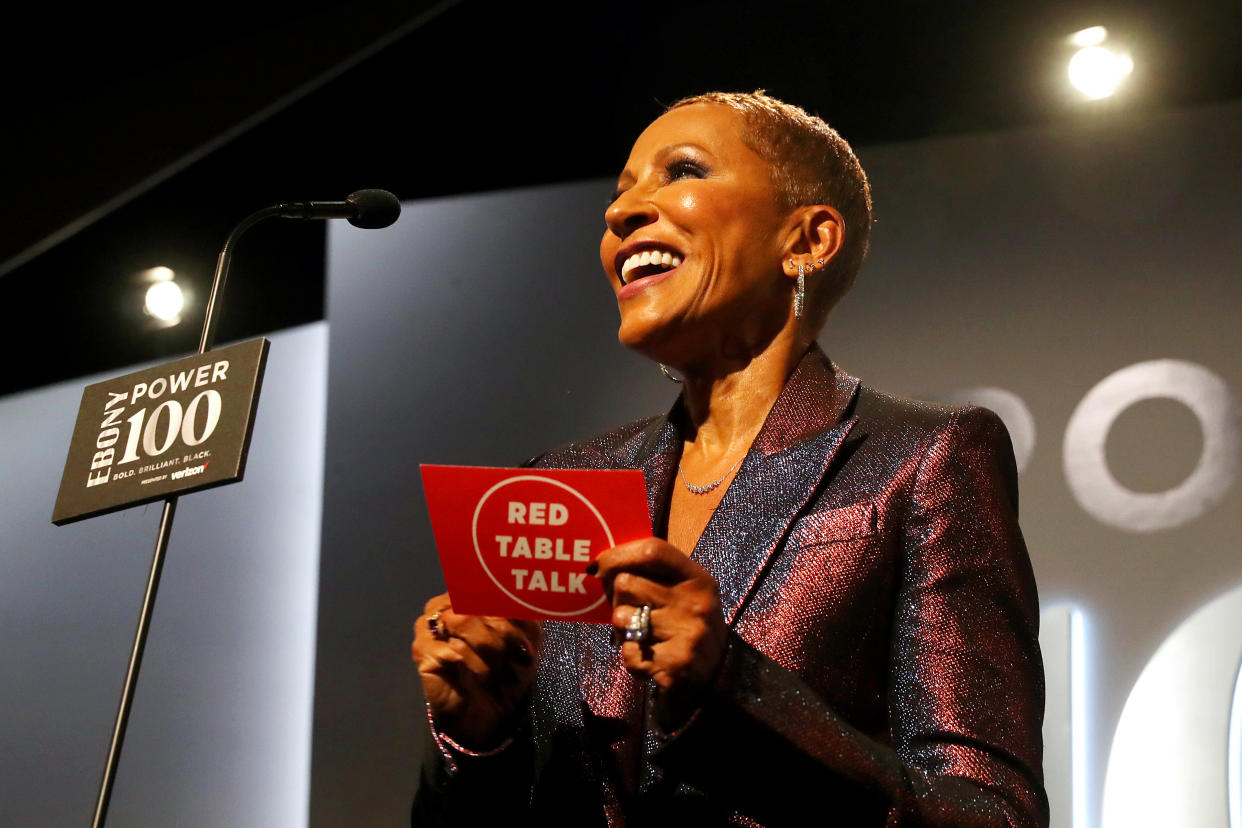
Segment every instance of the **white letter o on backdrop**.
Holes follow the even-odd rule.
[[[1236,406],[1227,386],[1218,376],[1200,365],[1180,360],[1164,359],[1137,363],[1109,375],[1088,392],[1072,414],[1063,443],[1063,463],[1068,485],[1082,507],[1099,521],[1127,531],[1146,532],[1172,528],[1188,522],[1205,513],[1225,496],[1236,475],[1240,441]],[[1182,403],[1196,415],[1204,435],[1202,452],[1194,471],[1179,486],[1160,493],[1137,493],[1119,484],[1108,468],[1104,447],[1110,429],[1121,412],[1139,401],[1166,397]]]

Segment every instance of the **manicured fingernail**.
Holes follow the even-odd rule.
[[[598,573],[599,566],[597,561],[590,561],[585,568],[587,574],[594,577]]]

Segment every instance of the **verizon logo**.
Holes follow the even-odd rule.
[[[179,479],[203,473],[210,461],[207,461],[200,465],[186,468],[171,473],[171,479]]]

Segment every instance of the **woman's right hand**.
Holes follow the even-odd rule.
[[[415,624],[412,654],[419,671],[425,694],[438,729],[456,742],[469,749],[484,750],[497,746],[511,733],[514,719],[532,683],[542,642],[542,629],[539,622],[495,617],[461,615],[453,612],[449,596],[444,594],[431,598]],[[436,616],[437,635],[428,621]]]

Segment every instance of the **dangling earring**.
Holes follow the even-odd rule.
[[[795,318],[799,319],[803,316],[803,312],[805,299],[805,274],[806,270],[804,264],[799,262],[797,266],[798,273],[796,290],[794,298],[794,310]]]
[[[673,374],[667,366],[661,363],[659,366],[662,374],[669,380],[675,383],[681,384],[685,381]]]

